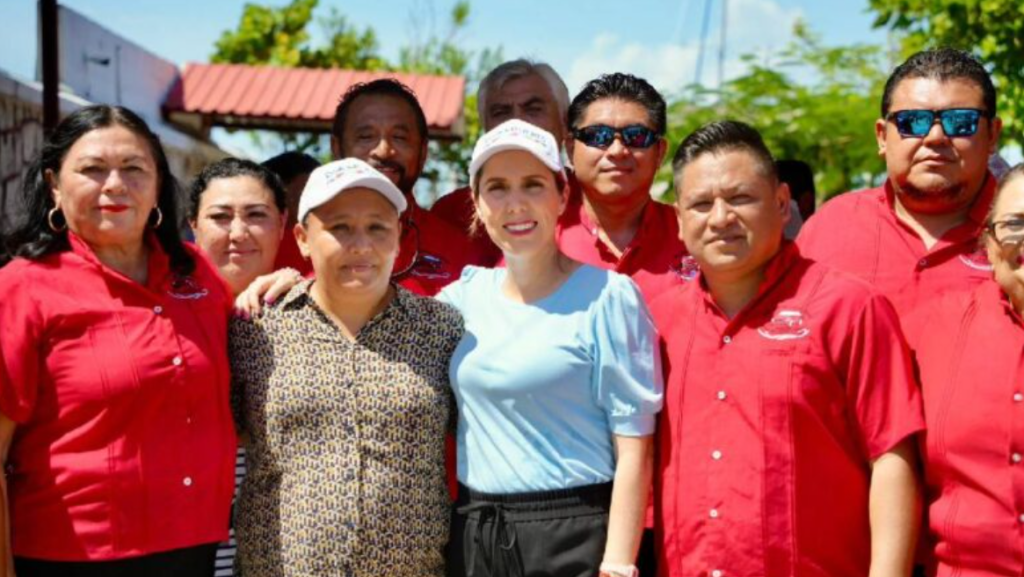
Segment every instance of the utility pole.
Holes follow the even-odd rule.
[[[726,57],[727,36],[728,20],[728,6],[729,0],[721,0],[722,4],[722,16],[720,32],[720,40],[718,64],[718,88],[720,92],[724,82],[725,67]]]
[[[703,62],[706,49],[706,43],[709,26],[712,0],[706,0],[704,8],[703,20],[699,48],[697,63],[696,67],[694,84],[700,84],[702,74]]]
[[[59,97],[59,63],[58,40],[58,9],[57,0],[39,0],[38,4],[40,49],[41,76],[43,88],[43,127],[45,137],[49,136],[60,120]]]

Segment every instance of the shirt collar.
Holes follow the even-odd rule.
[[[309,306],[316,306],[312,298],[309,294],[309,290],[316,278],[304,280],[293,286],[280,302],[280,308],[287,308]],[[395,291],[395,297],[390,304],[367,324],[368,326],[391,314],[392,308],[404,312],[409,310],[415,296],[410,292],[392,281],[391,285]]]
[[[989,211],[996,191],[997,180],[991,172],[986,172],[985,178],[982,184],[981,189],[972,204],[967,216],[977,234],[980,234]],[[884,185],[884,200],[892,217],[898,220],[895,210],[895,188],[891,179],[887,179]]]
[[[750,309],[763,299],[764,295],[769,292],[782,281],[796,264],[803,259],[798,247],[795,243],[789,240],[783,239],[779,251],[765,264],[764,277],[759,286],[755,296],[733,320],[734,321],[742,316],[744,312]],[[699,285],[707,303],[716,306],[704,279],[702,274]]]
[[[170,271],[170,263],[169,258],[153,232],[149,231],[145,234],[144,241],[149,252],[147,278],[147,288],[154,289],[161,286]],[[129,282],[135,282],[101,262],[90,245],[73,232],[68,231],[67,235],[71,253],[93,266],[97,267],[102,271]]]

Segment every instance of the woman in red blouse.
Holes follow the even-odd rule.
[[[216,542],[226,538],[233,479],[235,440],[229,405],[226,332],[231,296],[212,266],[179,239],[175,206],[177,188],[157,138],[137,115],[121,107],[91,106],[72,113],[56,129],[25,176],[22,220],[4,240],[4,267],[0,272],[0,449],[7,471],[0,503],[0,543],[6,548],[0,560],[0,575],[32,576],[211,575]]]

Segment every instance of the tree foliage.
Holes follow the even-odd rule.
[[[814,171],[820,198],[824,199],[845,191],[877,184],[886,170],[878,156],[872,127],[878,116],[878,104],[886,76],[884,50],[873,45],[827,46],[802,23],[797,23],[793,42],[769,63],[753,55],[743,56],[747,71],[714,91],[695,84],[685,88],[669,108],[670,142],[677,144],[688,134],[701,125],[723,117],[743,121],[758,128],[775,156],[781,159],[798,159],[809,163]],[[671,167],[664,167],[660,179],[671,179]]]
[[[1019,0],[870,0],[870,8],[878,14],[874,26],[888,28],[902,35],[904,57],[925,47],[952,46],[972,51],[990,68],[999,91],[999,111],[1005,122],[1004,137],[1009,141],[1024,147],[1024,3]]]

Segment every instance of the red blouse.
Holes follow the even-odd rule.
[[[949,295],[920,308],[907,322],[907,333],[917,361],[922,386],[927,430],[922,443],[924,455],[928,528],[925,538],[931,555],[929,575],[970,577],[993,576],[1019,576],[1024,574],[1024,324],[996,283],[990,280],[973,290]]]
[[[227,536],[236,443],[229,404],[229,373],[225,337],[231,296],[211,265],[190,248],[198,266],[194,275],[182,279],[171,272],[167,256],[151,238],[148,282],[144,287],[100,263],[85,242],[70,234],[71,249],[36,261],[16,259],[0,272],[0,412],[17,423],[7,462],[11,540],[14,556],[60,561],[112,560],[225,540]]]

